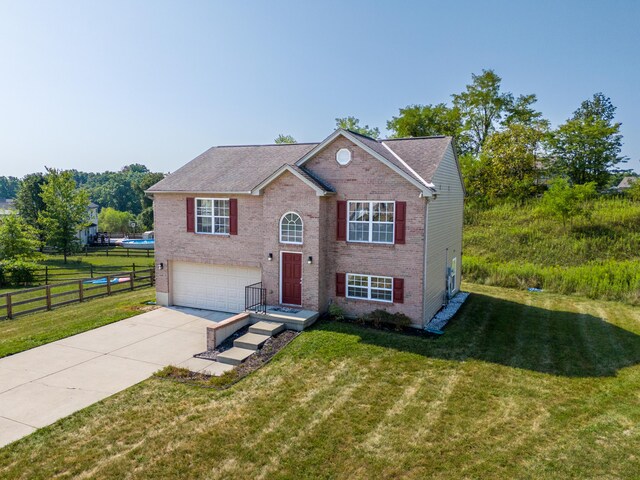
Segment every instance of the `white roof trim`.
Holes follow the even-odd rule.
[[[309,160],[322,150],[331,142],[340,135],[343,136],[361,148],[418,188],[424,196],[430,197],[433,193],[432,187],[429,187],[424,180],[420,181],[399,168],[377,152],[373,150],[348,131],[344,129],[338,129],[304,156],[296,162],[296,166],[303,166]]]
[[[253,193],[250,191],[204,191],[182,190],[146,190],[143,192],[147,195],[162,194],[187,194],[198,195],[202,194],[207,195],[250,195]]]
[[[435,189],[434,184],[428,182],[422,177],[412,168],[399,156],[384,142],[380,142],[398,161],[422,182],[426,186],[430,188]]]
[[[317,196],[324,196],[331,193],[319,188],[315,183],[311,181],[294,169],[291,165],[285,164],[251,190],[253,191],[249,192],[253,195],[261,195],[265,187],[284,173],[288,171],[294,175],[310,187],[315,190]]]

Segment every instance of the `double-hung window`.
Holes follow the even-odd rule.
[[[395,203],[392,201],[348,201],[348,241],[355,242],[362,242],[394,244],[394,221]]]
[[[196,233],[221,234],[229,234],[229,199],[204,198],[196,198]]]
[[[356,274],[347,274],[347,289],[346,296],[349,298],[364,299],[388,302],[392,302],[393,298],[393,277],[387,277]]]

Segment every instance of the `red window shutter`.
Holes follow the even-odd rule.
[[[347,201],[337,201],[337,235],[336,239],[339,241],[346,241],[347,237]]]
[[[346,291],[346,274],[344,273],[336,273],[336,297],[345,297]]]
[[[230,235],[237,235],[237,199],[229,199],[229,231]]]
[[[393,303],[403,303],[404,299],[404,280],[401,278],[393,278]]]
[[[188,197],[186,200],[186,211],[187,223],[186,221],[187,232],[195,232],[195,199],[192,197]]]
[[[395,202],[395,244],[405,244],[406,234],[406,202]]]

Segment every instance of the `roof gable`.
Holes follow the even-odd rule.
[[[302,167],[285,164],[253,188],[251,192],[254,195],[261,195],[266,187],[287,171],[296,177],[315,191],[317,196],[323,196],[335,193],[333,188],[313,175],[307,170]]]
[[[432,196],[434,189],[433,185],[428,183],[422,178],[398,156],[381,142],[366,136],[344,129],[337,129],[323,141],[315,146],[305,155],[296,162],[296,166],[302,166],[340,136],[344,137],[361,148],[388,167],[403,177],[417,188],[426,196]]]

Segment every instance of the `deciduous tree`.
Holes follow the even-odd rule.
[[[501,78],[492,70],[482,70],[481,75],[472,74],[472,83],[467,85],[464,92],[453,95],[453,104],[459,111],[464,123],[464,131],[468,134],[470,143],[470,150],[476,154],[480,152],[486,140],[492,132],[496,130],[504,115],[513,103],[513,94],[501,92]]]
[[[128,223],[136,220],[135,216],[129,212],[119,211],[109,207],[108,207],[101,210],[98,216],[98,224],[101,230],[105,232],[111,232],[124,233],[126,234],[131,233],[132,229]]]
[[[579,184],[594,182],[598,188],[603,188],[608,184],[610,176],[610,170],[620,163],[626,161],[625,157],[621,156],[622,136],[620,132],[621,123],[614,123],[615,109],[609,98],[598,92],[589,100],[584,101],[578,109],[574,112],[572,117],[559,127],[552,135],[550,143],[553,156],[551,166],[556,174],[566,175],[572,183]]]
[[[39,241],[37,232],[35,228],[25,222],[22,218],[15,214],[12,214],[4,217],[0,223],[0,260],[32,259],[38,256]]]
[[[469,139],[463,132],[463,123],[459,109],[449,107],[443,103],[435,105],[410,105],[399,110],[399,115],[387,122],[387,127],[392,133],[392,137],[398,138],[409,137],[418,137],[440,135],[451,136],[455,139],[459,154],[465,154],[468,149]]]
[[[46,183],[45,176],[41,173],[27,174],[22,180],[20,187],[17,193],[15,202],[18,213],[25,222],[35,228],[38,233],[38,237],[42,246],[45,240],[45,235],[44,230],[39,220],[40,213],[44,210],[45,206],[44,202],[41,196],[42,190],[42,186]]]
[[[88,217],[87,207],[89,203],[89,196],[85,190],[77,189],[73,174],[69,171],[63,171],[47,168],[46,182],[42,186],[41,196],[46,208],[39,213],[39,221],[43,227],[49,244],[59,249],[63,254],[65,264],[69,254],[77,250],[79,243],[77,236],[79,229],[86,226]]]
[[[297,143],[294,137],[290,135],[280,134],[275,138],[274,142],[277,144],[293,144]]]
[[[360,121],[357,117],[349,116],[348,117],[336,118],[336,127],[345,129],[376,139],[380,138],[380,130],[376,127],[371,128],[368,125],[360,126]]]
[[[588,216],[589,212],[587,204],[587,200],[596,195],[596,186],[594,182],[581,185],[571,185],[565,178],[559,178],[553,181],[549,189],[543,196],[541,205],[544,211],[551,215],[561,218],[565,229],[568,220],[571,224],[576,216]]]

